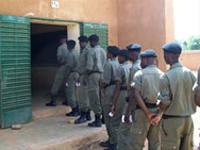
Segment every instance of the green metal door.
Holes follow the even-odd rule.
[[[108,26],[105,24],[89,23],[82,23],[81,26],[82,35],[88,36],[88,37],[92,34],[96,34],[98,35],[100,39],[99,41],[101,46],[105,49],[107,49],[108,43]]]
[[[24,123],[31,121],[32,116],[31,107],[31,71],[30,48],[30,19],[28,18],[13,16],[4,15],[0,15],[0,111],[0,123],[2,128],[10,127],[14,124]]]

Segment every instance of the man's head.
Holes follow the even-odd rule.
[[[87,36],[81,36],[77,39],[79,39],[79,43],[82,50],[83,49],[87,46],[88,42],[88,40]]]
[[[66,43],[67,40],[67,36],[65,35],[60,35],[59,38],[59,43],[61,44]]]
[[[90,36],[89,38],[90,46],[92,47],[96,47],[94,46],[98,45],[99,40],[99,36],[95,34],[94,34]]]
[[[166,63],[170,65],[171,65],[179,61],[180,60],[178,60],[182,51],[182,50],[181,46],[177,43],[173,42],[170,42],[166,44],[162,47],[164,51],[164,58]]]
[[[107,54],[107,58],[109,59],[116,58],[117,57],[119,52],[119,48],[116,46],[108,46],[107,51],[108,51]]]
[[[120,50],[118,54],[118,59],[120,64],[121,64],[128,60],[128,50]]]
[[[68,50],[73,50],[75,48],[76,42],[73,40],[69,40],[67,43]]]
[[[141,67],[144,68],[148,66],[149,65],[154,65],[156,60],[157,56],[156,52],[153,50],[147,50],[145,51],[140,54],[141,60]]]
[[[132,44],[126,47],[128,51],[128,59],[133,62],[136,62],[134,61],[138,60],[139,55],[141,50],[141,45],[137,44]]]

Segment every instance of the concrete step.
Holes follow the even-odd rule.
[[[22,126],[21,130],[14,130],[10,129],[0,130],[0,150],[77,150],[96,141],[100,141],[108,139],[107,138],[106,132],[104,127],[100,128],[89,128],[85,122],[85,124],[77,125],[73,124],[74,119],[73,118],[61,117],[48,117],[50,118],[40,119],[32,122],[28,124],[22,125]]]

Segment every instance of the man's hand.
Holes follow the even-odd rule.
[[[110,110],[114,115],[115,113],[115,105],[112,105]]]
[[[158,115],[151,119],[151,124],[155,126],[158,125],[161,120],[162,116],[163,115],[159,114]]]
[[[153,113],[148,113],[147,117],[151,120],[159,114]]]
[[[127,112],[125,115],[125,118],[124,119],[125,123],[130,123],[130,113]]]

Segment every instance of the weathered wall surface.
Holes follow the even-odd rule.
[[[197,51],[191,50],[193,51],[184,51],[181,55],[180,60],[183,65],[190,69],[194,71],[197,71],[199,66],[200,66],[200,50],[195,50]]]
[[[118,24],[119,44],[121,48],[123,48],[129,44],[132,43],[137,43],[142,45],[143,50],[148,49],[153,49],[157,51],[159,60],[159,67],[163,70],[167,69],[163,59],[162,45],[166,43],[167,34],[166,33],[167,30],[173,29],[173,27],[168,27],[168,29],[166,29],[166,20],[168,20],[168,22],[174,18],[169,16],[173,15],[169,13],[166,19],[165,10],[166,4],[165,0],[150,0],[152,1],[146,0],[117,0],[118,6]],[[169,2],[167,6],[167,7],[171,9],[172,5],[171,6]],[[170,40],[170,34],[167,39]]]
[[[5,14],[14,15],[25,16],[28,14],[33,14],[34,17],[53,18],[65,19],[70,20],[77,20],[86,22],[99,23],[104,23],[108,24],[109,28],[109,43],[113,45],[118,43],[118,32],[117,15],[117,11],[116,0],[58,0],[60,5],[60,8],[56,9],[57,8],[51,8],[50,4],[51,0],[4,0],[6,1],[1,0],[0,5],[0,14]]]

